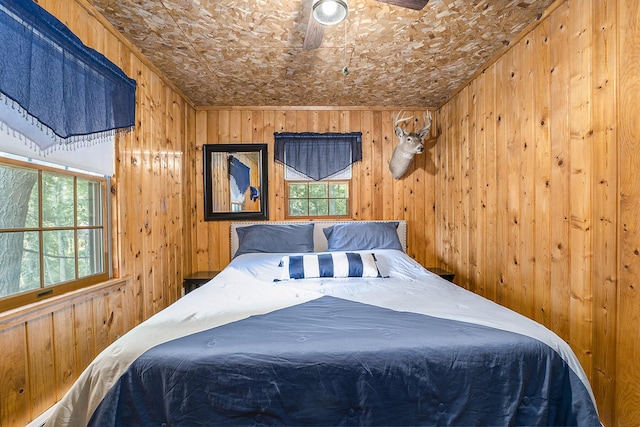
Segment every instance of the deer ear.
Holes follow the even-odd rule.
[[[419,136],[421,141],[426,137],[428,136],[430,132],[430,128],[425,128],[427,129],[423,129],[419,132]]]
[[[395,126],[395,134],[398,138],[402,138],[404,135],[404,131],[401,127],[397,126]]]

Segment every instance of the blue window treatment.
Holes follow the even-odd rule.
[[[279,133],[274,133],[275,140],[274,155],[276,160],[315,180],[321,180],[343,170],[353,163],[362,160],[362,132],[342,133],[313,133],[309,132],[299,133]]]
[[[236,158],[230,155],[229,160],[229,175],[234,178],[240,194],[244,194],[249,187],[250,183],[250,168]]]
[[[83,141],[85,136],[106,133],[111,135],[117,130],[129,130],[135,125],[135,100],[136,82],[101,54],[87,47],[62,23],[31,0],[0,0],[0,86],[0,102],[18,111],[34,126],[46,128],[52,140],[47,142],[35,141],[42,150],[48,148],[41,145],[65,144]]]

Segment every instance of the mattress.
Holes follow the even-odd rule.
[[[399,249],[373,249],[380,275],[372,277],[289,279],[283,274],[282,259],[289,254],[245,254],[237,257],[218,276],[136,327],[108,347],[90,365],[59,404],[47,425],[405,425],[600,425],[592,393],[584,371],[568,345],[544,326],[461,288],[427,271]]]

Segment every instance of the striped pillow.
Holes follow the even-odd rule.
[[[371,253],[339,252],[332,252],[330,253],[324,253],[303,255],[287,256],[283,257],[279,266],[284,268],[282,280],[293,279],[328,277],[340,278],[353,277],[382,277],[377,266],[375,255]]]

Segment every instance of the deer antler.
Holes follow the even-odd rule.
[[[405,118],[403,112],[405,110],[400,110],[402,111],[399,111],[395,118],[395,121],[394,126],[398,126],[400,123],[408,121],[412,119],[414,117],[412,116]],[[402,113],[402,117],[401,119],[399,118]]]
[[[424,114],[423,119],[423,128],[418,131],[417,134],[421,137],[419,138],[423,139],[429,134],[431,126],[432,126],[432,118],[431,113],[432,112],[428,111]],[[428,124],[426,123],[428,118]]]

